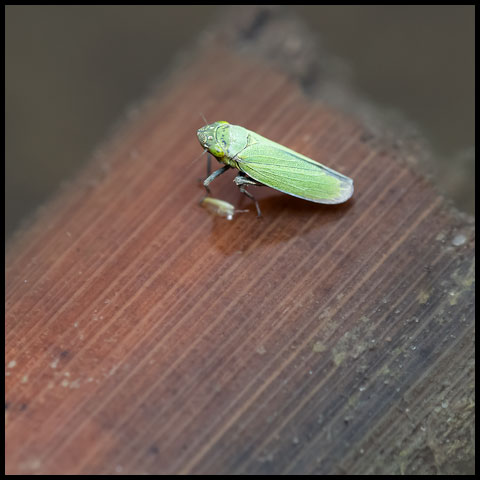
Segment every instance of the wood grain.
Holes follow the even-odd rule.
[[[230,40],[218,48],[207,42],[190,62],[185,62],[162,88],[131,117],[73,184],[64,188],[8,246],[6,262],[6,468],[7,474],[159,474],[308,473],[325,474],[471,473],[473,469],[474,311],[474,233],[472,221],[452,209],[414,167],[414,152],[375,135],[356,117],[303,94],[297,78],[267,61],[241,54]],[[255,189],[265,218],[256,219],[254,206],[237,191],[228,172],[212,184],[213,195],[250,210],[231,221],[212,216],[197,204],[204,195],[198,179],[205,176],[204,161],[191,163],[201,152],[194,132],[202,125],[199,111],[209,119],[241,124],[353,177],[356,191],[350,203],[334,206],[313,204],[264,188]],[[255,15],[250,29],[278,29],[275,17],[259,22]]]

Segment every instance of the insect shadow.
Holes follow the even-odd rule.
[[[265,189],[258,197],[262,210],[263,217],[257,218],[254,204],[249,202],[242,194],[236,200],[228,199],[239,209],[250,209],[247,213],[236,214],[232,221],[211,215],[212,226],[209,242],[223,253],[228,255],[249,249],[281,244],[294,238],[310,235],[314,231],[318,231],[319,242],[328,232],[348,211],[354,207],[355,201],[352,197],[347,203],[335,205],[328,205],[309,202],[302,199],[279,193],[273,194],[266,192],[270,189]],[[255,193],[264,189],[258,188]]]

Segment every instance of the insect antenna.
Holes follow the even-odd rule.
[[[205,148],[201,154],[192,161],[190,165],[191,165],[199,160],[204,154],[208,152],[208,149]]]
[[[208,124],[208,120],[207,122],[206,118],[202,112],[200,112],[200,115],[205,123],[204,126],[207,126]]]

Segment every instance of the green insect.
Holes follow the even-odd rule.
[[[317,203],[332,204],[338,204],[346,201],[353,195],[353,180],[309,158],[240,126],[232,125],[224,121],[218,121],[198,129],[197,136],[200,144],[220,162],[225,163],[223,167],[210,174],[210,167],[208,163],[208,175],[203,183],[208,193],[210,193],[209,184],[216,178],[230,168],[237,168],[239,172],[234,181],[242,193],[255,202],[258,216],[262,216],[259,205],[254,196],[246,190],[247,185],[268,186],[284,193]]]

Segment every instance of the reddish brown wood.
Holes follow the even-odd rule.
[[[7,474],[218,473],[468,473],[473,471],[473,335],[474,235],[472,222],[452,210],[406,159],[412,153],[375,136],[358,119],[303,95],[296,81],[271,64],[237,54],[233,47],[208,45],[129,121],[73,185],[61,191],[8,246],[6,272],[6,470]],[[197,205],[204,193],[197,179],[204,176],[204,162],[191,163],[202,152],[194,134],[201,124],[200,111],[211,121],[223,119],[246,126],[347,174],[355,180],[355,197],[345,205],[323,207],[267,189],[256,189],[265,218],[257,219],[252,205],[239,194],[227,173],[212,184],[213,195],[252,210],[230,221],[212,216]],[[276,29],[275,20],[255,28]]]

